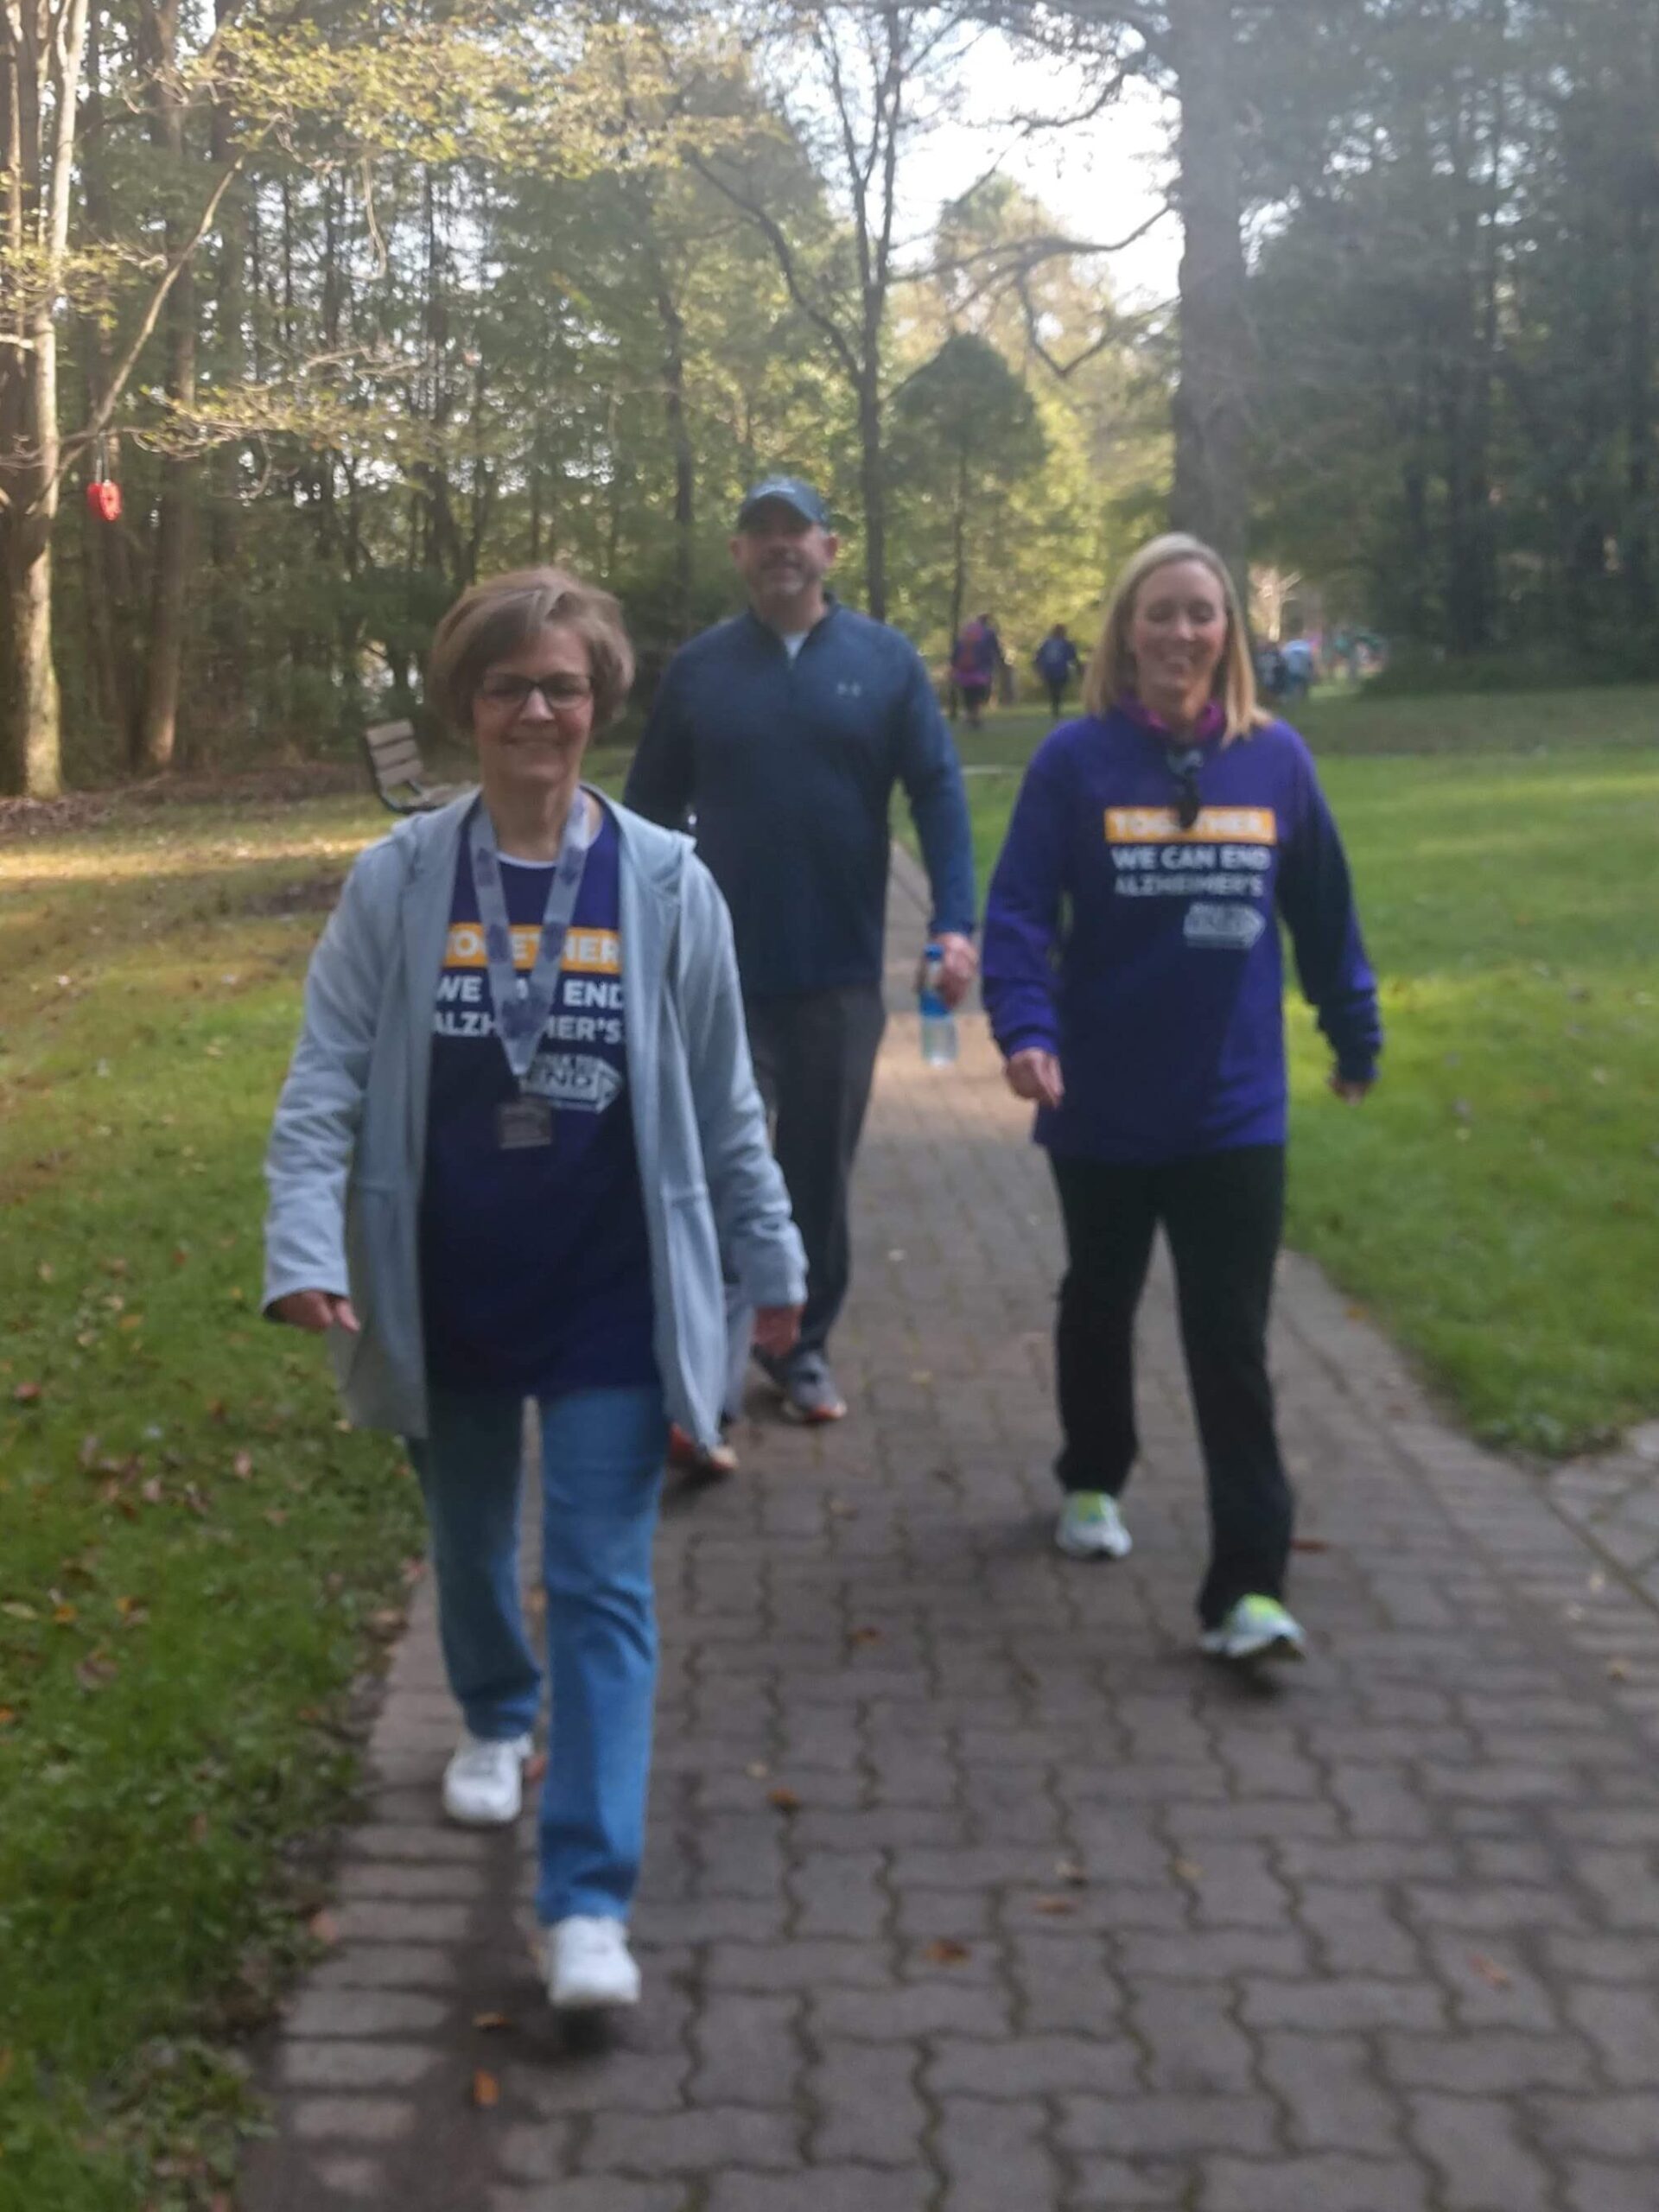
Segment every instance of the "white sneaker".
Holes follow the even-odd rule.
[[[522,1807],[524,1764],[531,1756],[532,1742],[528,1735],[509,1739],[483,1739],[466,1732],[446,1768],[442,1783],[442,1806],[447,1816],[459,1824],[474,1827],[507,1826],[518,1819]]]
[[[1132,1540],[1113,1497],[1103,1492],[1075,1491],[1067,1494],[1056,1529],[1055,1543],[1062,1552],[1074,1558],[1123,1558],[1132,1550]]]
[[[544,1967],[550,2003],[559,2011],[583,2011],[637,2005],[641,1986],[639,1970],[629,1950],[626,1923],[614,1917],[573,1916],[551,1925],[545,1932]]]

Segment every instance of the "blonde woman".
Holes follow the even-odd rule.
[[[1287,924],[1302,985],[1335,1058],[1330,1088],[1347,1103],[1362,1101],[1376,1076],[1381,1025],[1342,847],[1304,742],[1258,709],[1246,633],[1230,577],[1214,550],[1187,536],[1166,536],[1141,549],[1118,582],[1084,683],[1085,715],[1053,731],[1031,761],[989,892],[984,940],[984,997],[1012,1090],[1037,1106],[1035,1139],[1049,1151],[1068,1243],[1056,1335],[1063,1503],[1056,1541],[1071,1556],[1122,1558],[1131,1547],[1117,1503],[1137,1452],[1131,1369],[1133,1324],[1157,1226],[1163,1225],[1175,1264],[1181,1331],[1206,1468],[1213,1544],[1198,1602],[1202,1649],[1234,1662],[1302,1656],[1305,1633],[1283,1605],[1294,1503],[1278,1448],[1265,1338],[1283,1208],[1287,1103],[1279,916]]]

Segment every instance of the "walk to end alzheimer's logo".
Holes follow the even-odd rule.
[[[613,1062],[597,1056],[539,1051],[524,1078],[525,1092],[548,1099],[559,1109],[601,1113],[616,1099],[625,1085],[622,1071]]]
[[[1187,944],[1203,949],[1248,951],[1260,938],[1267,925],[1266,916],[1260,907],[1242,904],[1217,904],[1205,901],[1192,904],[1184,916],[1183,938]]]

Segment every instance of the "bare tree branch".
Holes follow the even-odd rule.
[[[688,156],[691,167],[760,229],[772,248],[792,302],[826,338],[848,376],[855,378],[858,372],[857,359],[843,332],[830,315],[808,296],[785,232],[767,209],[728,182],[702,155],[692,150]]]

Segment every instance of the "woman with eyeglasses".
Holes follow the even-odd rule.
[[[1131,1544],[1117,1504],[1135,1458],[1131,1334],[1157,1226],[1164,1226],[1174,1263],[1181,1332],[1205,1464],[1212,1551],[1198,1599],[1201,1649],[1236,1663],[1302,1656],[1306,1637],[1284,1605],[1294,1503],[1279,1450],[1266,1359],[1267,1323],[1284,1201],[1287,1103],[1279,916],[1287,924],[1301,982],[1334,1056],[1332,1091],[1357,1104],[1375,1081],[1382,1027],[1342,847],[1305,744],[1258,709],[1248,639],[1233,587],[1220,557],[1197,539],[1172,534],[1143,547],[1118,580],[1085,680],[1084,716],[1053,731],[1030,761],[988,897],[982,992],[1012,1090],[1037,1106],[1035,1140],[1049,1150],[1068,1247],[1057,1324],[1061,1550],[1077,1558],[1122,1558]]]
[[[428,664],[428,694],[476,750],[480,790],[404,823],[358,860],[311,963],[301,1035],[270,1139],[265,1311],[276,1319],[330,1336],[352,1419],[405,1437],[429,1512],[443,1660],[465,1726],[442,1783],[448,1816],[480,1827],[517,1820],[542,1678],[521,1611],[517,1531],[525,1401],[537,1402],[551,1733],[540,1809],[537,1905],[550,1999],[570,2010],[634,2003],[640,1984],[625,1930],[643,1842],[656,1654],[650,1558],[670,1420],[705,1447],[717,1443],[728,1358],[721,1250],[757,1311],[756,1341],[779,1358],[791,1350],[804,1294],[804,1261],[753,1078],[727,909],[687,838],[645,822],[582,783],[588,741],[626,698],[633,658],[615,601],[556,569],[531,569],[474,586],[443,617]]]

